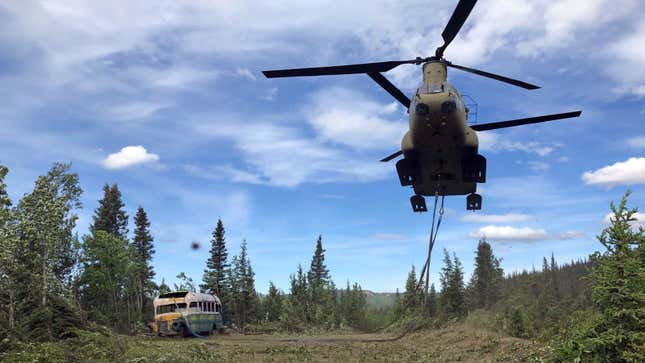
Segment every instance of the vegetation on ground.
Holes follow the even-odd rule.
[[[201,284],[179,271],[174,290],[198,290],[216,294],[221,298],[226,324],[247,335],[218,336],[207,340],[162,339],[145,335],[145,323],[153,319],[152,298],[171,289],[164,281],[157,285],[151,260],[155,251],[150,222],[142,205],[137,208],[131,240],[121,192],[116,184],[105,185],[88,233],[79,238],[75,230],[81,194],[79,179],[68,164],[55,163],[49,171],[37,179],[32,190],[13,205],[4,182],[9,169],[0,165],[0,300],[0,359],[11,361],[123,361],[254,360],[309,360],[494,361],[521,360],[645,362],[645,229],[635,227],[636,208],[627,208],[628,192],[618,205],[611,204],[611,224],[597,237],[603,249],[586,259],[559,264],[553,256],[543,259],[542,268],[505,274],[488,240],[479,240],[474,259],[474,274],[465,282],[462,261],[445,249],[439,287],[431,286],[427,295],[420,291],[415,268],[411,268],[403,292],[388,294],[365,292],[359,284],[348,282],[337,288],[326,265],[322,235],[317,238],[308,271],[299,265],[291,277],[288,292],[270,283],[267,295],[258,294],[245,240],[239,253],[229,259],[223,221],[216,222]]]

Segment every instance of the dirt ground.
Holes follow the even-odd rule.
[[[106,338],[84,338],[76,342],[39,344],[28,347],[21,352],[14,352],[0,357],[1,361],[17,362],[34,361],[66,361],[173,362],[358,362],[539,362],[547,358],[544,347],[534,342],[514,338],[502,337],[488,332],[456,327],[439,330],[417,332],[402,336],[379,334],[270,335],[214,335],[207,339],[187,338],[130,337],[120,336],[111,337],[109,341],[101,340]]]

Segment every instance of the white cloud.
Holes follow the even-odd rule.
[[[499,214],[485,214],[473,213],[471,214],[466,214],[460,219],[465,222],[480,223],[510,223],[521,222],[529,220],[534,217],[526,214],[515,213]]]
[[[530,170],[537,172],[543,172],[549,170],[551,166],[549,163],[541,161],[531,161],[527,162],[528,165]]]
[[[515,141],[510,140],[507,136],[502,137],[496,133],[488,131],[484,132],[481,132],[477,134],[479,141],[481,150],[484,151],[496,152],[509,151],[520,151],[531,154],[535,154],[542,157],[549,155],[555,150],[555,146],[547,145],[539,142],[531,141],[527,142]]]
[[[113,106],[111,106],[106,112],[107,116],[112,119],[122,121],[128,121],[143,120],[152,116],[157,112],[167,107],[166,104],[147,102],[132,102]]]
[[[556,161],[559,163],[565,163],[570,161],[570,158],[566,156],[560,156],[562,157],[558,157]]]
[[[372,235],[372,237],[376,239],[390,241],[399,240],[403,240],[405,239],[405,235],[396,233],[377,233]]]
[[[470,233],[470,236],[474,238],[486,238],[492,241],[520,241],[529,242],[543,240],[547,239],[549,235],[544,229],[535,229],[528,227],[519,228],[508,226],[500,226],[491,225],[480,228],[479,230]]]
[[[627,139],[627,145],[633,148],[638,149],[645,149],[645,136],[638,136],[640,137],[635,137]]]
[[[144,147],[139,145],[140,146],[127,146],[121,149],[119,152],[108,155],[108,157],[103,160],[102,164],[107,169],[121,169],[140,164],[157,162],[159,158],[158,154],[148,153]]]
[[[323,139],[362,149],[384,149],[396,147],[400,142],[403,135],[409,126],[402,112],[395,112],[402,109],[395,103],[381,104],[369,100],[361,94],[344,88],[334,87],[312,94],[310,103],[306,108],[305,114],[309,122]]]
[[[200,123],[195,126],[199,133],[208,137],[231,139],[247,165],[248,173],[257,174],[263,183],[279,186],[292,187],[308,182],[314,183],[345,182],[362,182],[382,179],[392,172],[392,166],[377,162],[377,158],[369,158],[359,157],[354,153],[305,136],[297,129],[280,125],[276,122],[258,123],[239,122],[232,116],[233,120],[226,120],[221,123]]]
[[[582,175],[582,179],[586,184],[595,185],[601,185],[611,187],[619,185],[626,185],[641,184],[645,183],[645,157],[633,157],[623,162],[617,162],[612,165],[604,167],[594,171],[587,171]]]
[[[572,240],[585,237],[585,233],[578,231],[569,231],[554,233],[548,233],[545,229],[526,227],[519,228],[508,226],[504,226],[488,225],[470,233],[469,236],[473,238],[484,238],[494,242],[526,242],[528,243],[545,240]]]
[[[635,228],[641,227],[645,228],[645,214],[643,213],[637,212],[633,214],[633,218],[637,219],[636,220],[632,222],[632,227]],[[608,226],[611,222],[611,218],[615,217],[614,216],[613,213],[607,213],[603,219],[603,223],[607,224]]]
[[[256,77],[248,68],[244,68],[238,67],[236,70],[235,74],[238,76],[243,77],[247,79],[252,81],[256,81],[257,78]]]
[[[570,240],[582,238],[586,236],[584,232],[576,231],[567,231],[565,232],[555,233],[554,237],[559,240]]]

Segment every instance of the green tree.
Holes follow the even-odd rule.
[[[177,291],[187,291],[196,292],[195,284],[192,278],[186,275],[185,272],[180,272],[176,277],[177,281],[178,279],[178,285],[176,282],[174,285],[174,290]]]
[[[15,330],[16,288],[15,273],[16,263],[15,252],[17,242],[16,233],[15,217],[12,208],[11,210],[12,203],[9,197],[4,179],[9,171],[7,167],[0,165],[0,242],[2,246],[0,250],[0,318],[8,324],[0,324],[0,340],[10,335],[15,335]]]
[[[283,301],[283,296],[280,290],[270,281],[268,293],[263,302],[264,309],[263,309],[266,315],[265,318],[268,321],[274,322],[279,320],[282,311]]]
[[[325,258],[324,253],[325,251],[322,246],[322,236],[319,236],[317,240],[314,254],[312,258],[310,269],[308,273],[308,279],[309,285],[313,288],[321,288],[326,286],[330,280],[329,271],[326,266],[324,262]]]
[[[461,263],[454,253],[452,261],[447,250],[444,249],[444,266],[440,278],[442,287],[441,296],[441,308],[444,315],[449,318],[459,318],[464,316],[465,312],[465,290],[463,278],[463,272]]]
[[[134,236],[132,244],[136,258],[137,291],[138,291],[137,299],[138,317],[139,321],[143,316],[143,311],[147,301],[150,299],[154,284],[153,280],[155,273],[151,264],[152,258],[155,252],[153,244],[153,238],[150,232],[150,223],[143,207],[139,206],[134,219],[135,227]]]
[[[203,282],[201,289],[208,292],[216,294],[221,299],[223,304],[228,303],[227,298],[227,293],[225,290],[227,286],[226,281],[226,273],[229,266],[227,262],[228,253],[227,252],[225,236],[225,230],[221,219],[218,219],[216,227],[212,234],[209,259],[207,261],[207,267],[204,271]]]
[[[412,266],[407,278],[406,283],[406,289],[403,296],[403,311],[412,311],[419,308],[421,304],[422,299],[422,295],[417,289],[417,280],[416,275],[415,268],[416,267]]]
[[[637,230],[633,225],[636,220],[637,208],[627,209],[628,190],[617,207],[612,201],[610,224],[597,238],[606,250],[602,253],[597,252],[590,257],[593,266],[591,274],[593,301],[598,313],[589,318],[575,321],[565,343],[560,346],[559,353],[561,358],[567,361],[577,359],[583,361],[640,362],[645,361],[645,263],[643,252],[645,241],[645,229],[640,226]]]
[[[79,282],[83,305],[88,312],[90,320],[119,329],[126,329],[130,327],[123,323],[125,322],[128,312],[124,302],[127,296],[126,291],[130,272],[131,258],[127,241],[103,230],[95,230],[93,234],[84,236],[83,242],[82,273]]]
[[[322,246],[322,236],[318,236],[313,257],[311,262],[310,269],[307,274],[309,297],[308,305],[310,309],[310,324],[317,325],[321,325],[326,324],[328,327],[334,324],[334,307],[336,298],[334,289],[330,287],[331,280],[329,272],[324,262],[325,258],[324,253],[325,251]]]
[[[78,257],[78,243],[73,233],[77,218],[74,210],[81,207],[80,198],[82,191],[80,187],[77,174],[70,172],[70,164],[55,163],[46,175],[38,177],[32,192],[24,196],[19,202],[15,212],[17,226],[16,231],[15,268],[14,273],[16,286],[21,286],[16,291],[16,317],[20,317],[20,324],[29,335],[48,339],[62,335],[70,325],[78,325],[79,319],[78,311],[72,303],[71,284],[71,274]]]
[[[128,223],[128,217],[124,210],[124,204],[122,200],[122,195],[116,183],[110,186],[106,183],[103,188],[104,197],[99,202],[99,206],[95,211],[93,219],[93,223],[90,228],[92,232],[96,230],[101,230],[110,233],[123,240],[126,240],[128,231],[127,227]]]
[[[501,297],[500,284],[503,277],[503,271],[500,266],[500,262],[493,254],[491,246],[485,239],[481,239],[478,244],[475,260],[475,268],[471,279],[469,288],[470,296],[470,305],[472,309],[485,308],[489,308]]]

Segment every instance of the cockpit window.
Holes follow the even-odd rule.
[[[432,83],[425,85],[421,85],[418,89],[418,93],[421,94],[439,93],[444,92],[444,85],[439,83]]]

